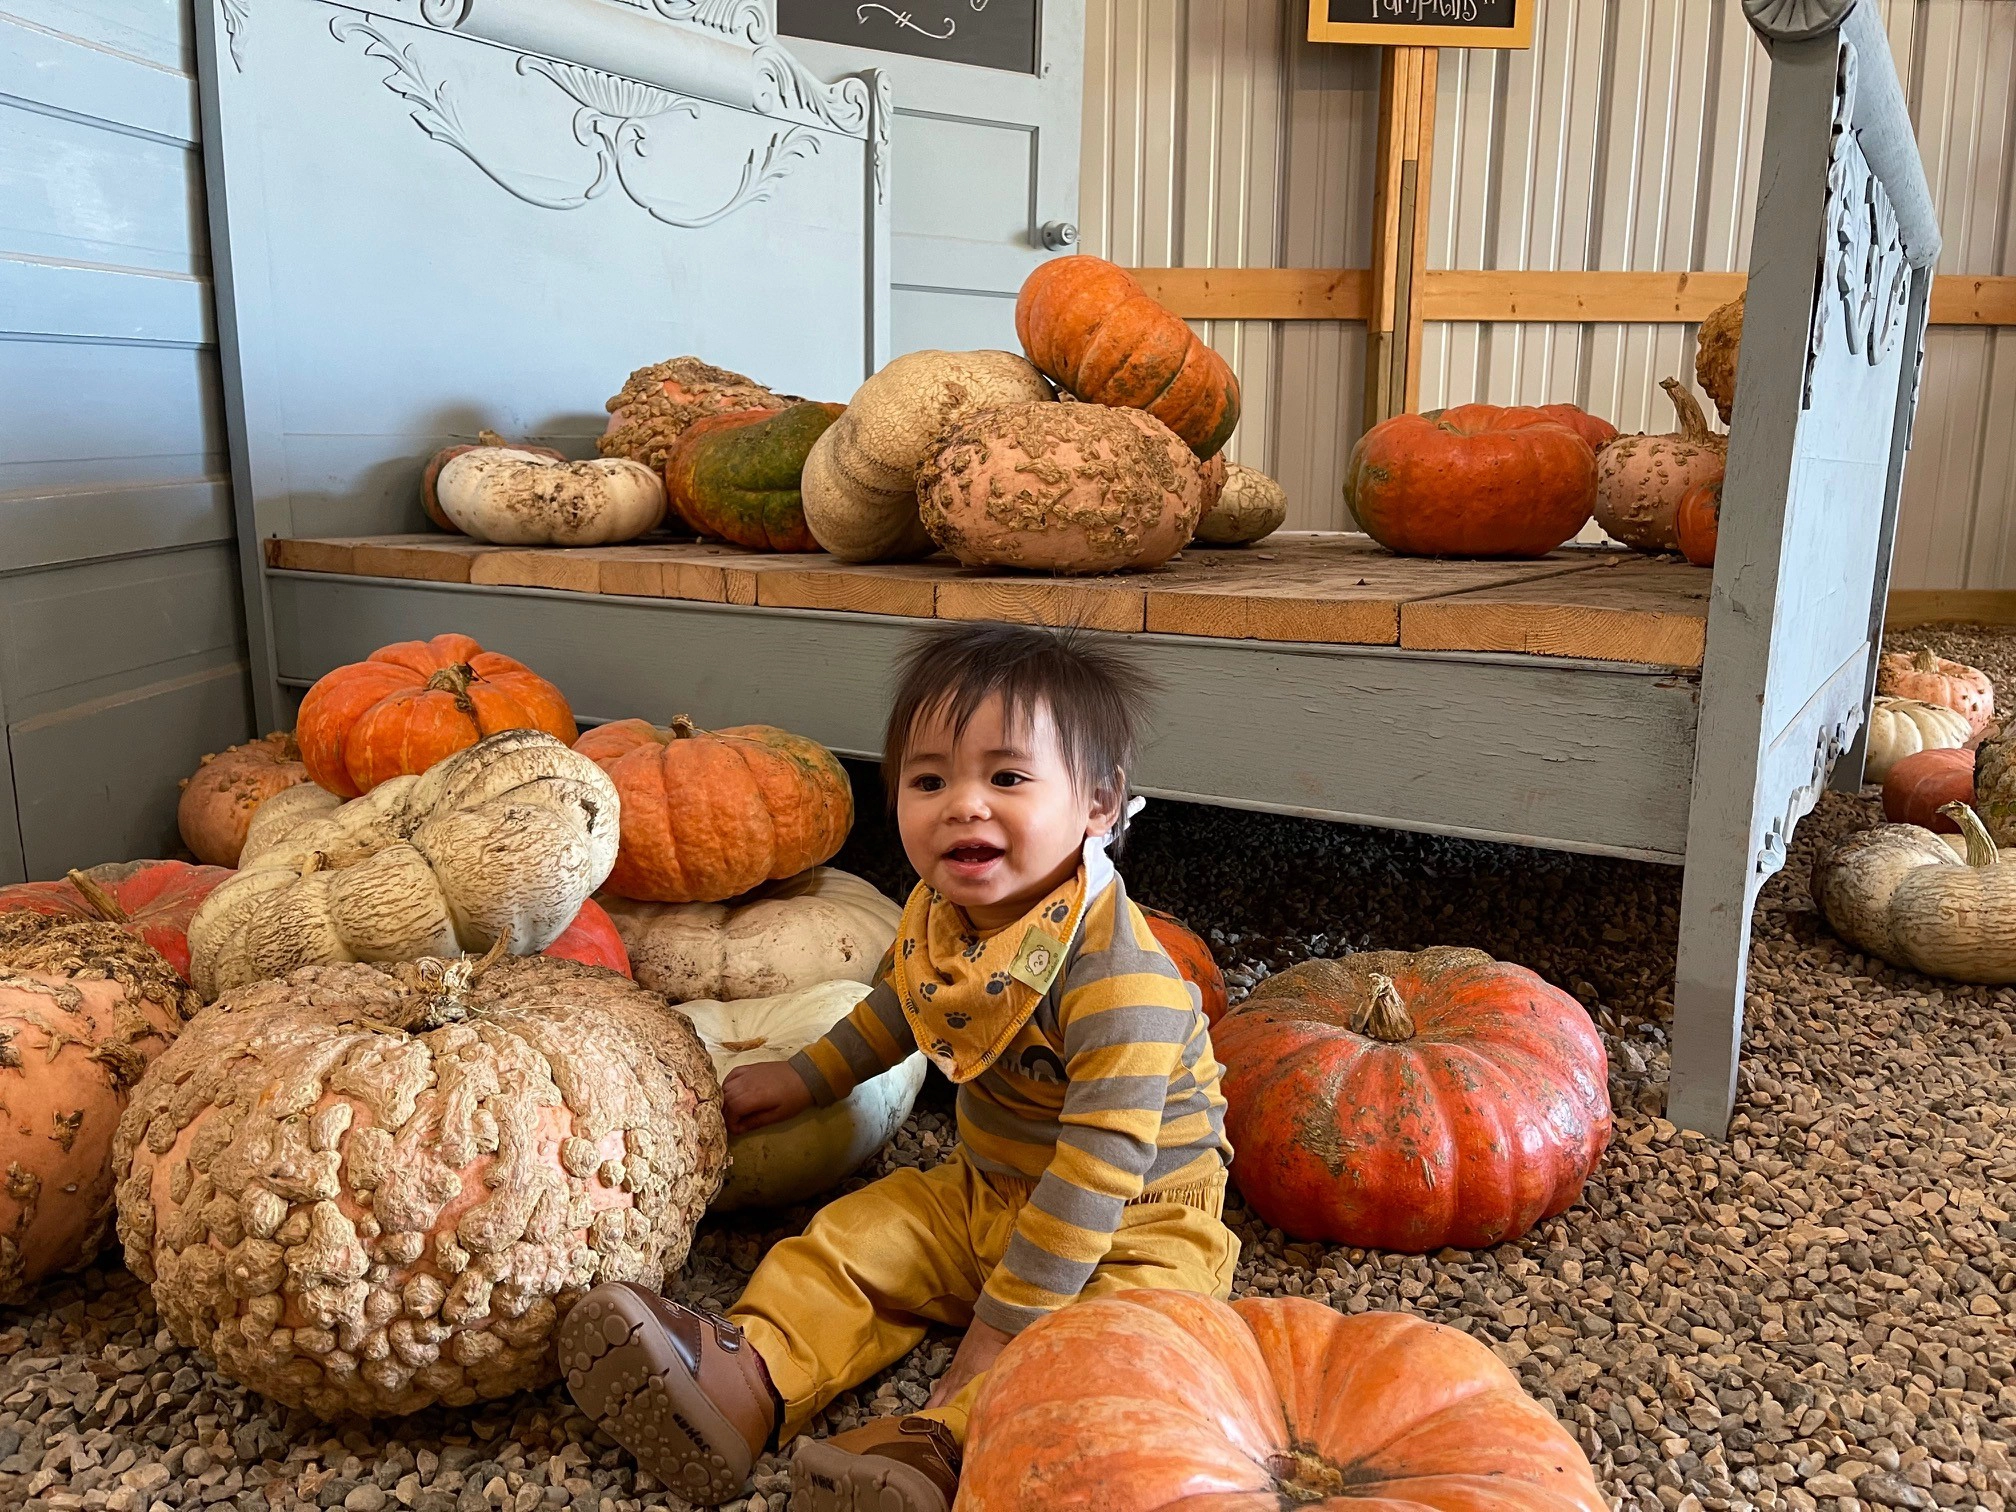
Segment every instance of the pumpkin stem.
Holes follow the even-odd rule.
[[[1278,1494],[1288,1502],[1305,1505],[1324,1502],[1339,1495],[1344,1485],[1343,1471],[1323,1458],[1299,1447],[1269,1458],[1267,1469],[1275,1480]]]
[[[478,445],[486,447],[503,447],[509,444],[501,434],[488,428],[481,428],[478,434]]]
[[[1934,674],[1939,671],[1938,658],[1930,649],[1921,647],[1914,654],[1914,670],[1921,673]]]
[[[511,937],[508,927],[481,958],[465,954],[451,963],[429,958],[416,963],[420,980],[427,993],[403,1027],[410,1032],[425,1033],[465,1019],[469,1010],[465,995],[506,951]]]
[[[1355,1031],[1387,1043],[1399,1043],[1411,1039],[1416,1031],[1416,1026],[1391,977],[1374,973],[1371,978],[1372,994],[1352,1026]]]
[[[1661,381],[1661,386],[1673,404],[1680,422],[1683,439],[1695,444],[1708,444],[1717,439],[1691,390],[1674,378],[1669,377]]]
[[[300,757],[300,750],[293,731],[284,730],[270,733],[265,739],[270,742],[277,742],[277,752],[279,759],[287,761],[298,761]]]
[[[125,924],[131,921],[126,911],[112,895],[81,870],[72,869],[67,872],[67,878],[88,904],[104,921],[117,924]]]
[[[1936,812],[1956,823],[1966,841],[1966,862],[1971,867],[1980,868],[1996,865],[1999,859],[1998,847],[1974,809],[1966,803],[1956,801],[1941,806]]]
[[[689,715],[681,714],[674,717],[670,725],[670,732],[675,739],[692,739],[698,732],[696,725]]]
[[[475,679],[473,668],[467,663],[458,663],[443,668],[431,675],[424,686],[429,691],[447,691],[461,699],[465,697],[469,686]]]

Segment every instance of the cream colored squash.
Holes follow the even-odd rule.
[[[1821,856],[1812,878],[1812,895],[1830,926],[1848,945],[1902,967],[1953,980],[1983,984],[2016,983],[2016,866],[2002,864],[1996,845],[1971,808],[1955,802],[1938,811],[1960,824],[1966,853],[1957,856],[1943,837],[1915,825],[1885,825],[1853,834]]]
[[[867,380],[855,393],[845,413],[818,439],[807,458],[800,481],[804,511],[811,534],[827,552],[844,561],[863,562],[922,556],[933,549],[918,513],[917,472],[948,430],[981,410],[1008,403],[1050,401],[1054,397],[1043,375],[1021,355],[1003,351],[950,352],[925,349],[898,357]]]
[[[516,955],[536,954],[561,934],[614,866],[619,836],[619,800],[610,780],[595,763],[544,732],[516,729],[500,732],[439,762],[422,775],[394,777],[360,798],[319,813],[303,800],[248,840],[245,864],[208,896],[189,926],[192,980],[207,1002],[235,986],[284,975],[301,966],[361,961],[390,962],[482,952],[502,938]]]
[[[829,1190],[879,1152],[909,1115],[926,1076],[926,1063],[921,1053],[859,1086],[846,1098],[826,1108],[814,1108],[780,1124],[731,1138],[729,1179],[712,1205],[715,1211],[792,1205]],[[866,983],[834,980],[789,994],[730,1002],[702,1000],[685,1003],[678,1010],[690,1017],[722,1079],[738,1066],[785,1060],[824,1036],[870,992]]]
[[[601,900],[623,940],[637,980],[675,1002],[703,999],[737,1000],[789,993],[823,982],[843,980],[867,984],[893,942],[902,909],[864,879],[833,867],[817,867],[724,902],[669,904],[635,901],[608,895]]]
[[[624,457],[568,462],[511,447],[479,447],[454,458],[438,474],[437,495],[446,517],[475,541],[506,545],[592,546],[631,540],[657,527],[664,519],[668,500],[662,478],[649,467]]]
[[[1973,731],[1967,718],[1959,712],[1915,699],[1880,696],[1875,699],[1869,721],[1864,781],[1881,782],[1898,762],[1923,750],[1955,748],[1964,745]]]
[[[1281,484],[1258,470],[1235,462],[1229,464],[1223,487],[1214,502],[1209,502],[1197,525],[1194,540],[1203,545],[1233,545],[1257,542],[1281,527],[1287,514],[1287,496]]]

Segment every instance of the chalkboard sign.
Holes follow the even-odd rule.
[[[1396,46],[1433,46],[1520,49],[1530,48],[1534,10],[1539,0],[1310,0],[1308,40]]]
[[[1036,73],[1039,63],[1040,0],[896,0],[895,4],[867,3],[863,0],[778,0],[778,29],[783,35],[849,44],[884,52],[900,53],[1020,73]]]

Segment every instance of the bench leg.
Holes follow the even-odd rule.
[[[1719,1139],[1725,1135],[1733,1104],[1742,1030],[1751,924],[1757,887],[1752,857],[1745,852],[1723,856],[1689,854],[1683,885],[1679,929],[1667,1117],[1681,1127]]]

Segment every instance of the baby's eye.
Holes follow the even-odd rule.
[[[994,785],[1002,787],[1011,787],[1019,785],[1027,780],[1026,776],[1018,772],[1008,771],[994,773],[992,780]]]
[[[912,779],[911,785],[915,790],[928,793],[940,790],[944,785],[944,780],[938,775],[926,773],[920,774]]]

